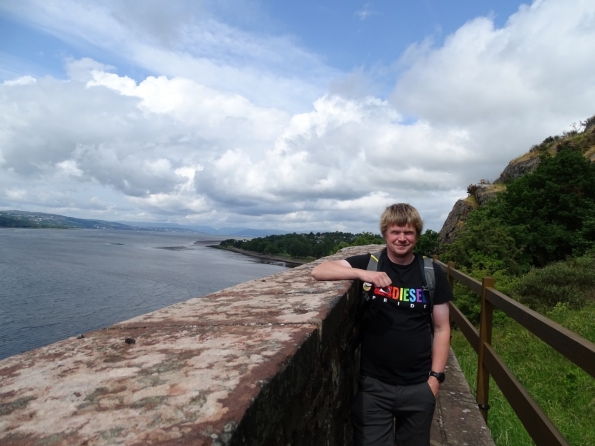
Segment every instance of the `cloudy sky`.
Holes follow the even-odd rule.
[[[123,221],[149,221],[281,229],[290,231],[337,230],[377,232],[378,215],[392,202],[410,202],[419,208],[429,229],[439,230],[456,200],[465,196],[468,184],[496,179],[507,163],[550,135],[560,134],[595,113],[595,2],[591,0],[547,0],[522,3],[517,0],[423,0],[418,2],[333,0],[170,0],[0,0],[0,208],[56,213],[76,217]]]

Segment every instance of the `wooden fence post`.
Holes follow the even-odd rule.
[[[487,423],[489,404],[489,373],[484,363],[486,345],[491,345],[492,335],[493,306],[486,298],[486,288],[494,288],[495,282],[493,278],[489,277],[485,277],[482,281],[481,302],[479,347],[478,358],[477,393],[477,403],[484,419]]]

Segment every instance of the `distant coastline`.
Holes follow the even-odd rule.
[[[0,227],[6,228],[57,229],[102,229],[136,231],[209,234],[207,235],[240,237],[242,238],[261,237],[286,234],[288,232],[275,229],[258,229],[238,227],[227,227],[216,229],[210,226],[198,225],[185,226],[174,223],[142,222],[124,221],[116,222],[101,220],[77,218],[56,214],[15,210],[0,210]]]
[[[254,257],[266,262],[280,263],[284,263],[288,267],[293,268],[310,262],[310,260],[301,259],[297,259],[289,257],[271,255],[267,255],[252,251],[231,247],[225,247],[218,245],[208,245],[208,247],[230,251],[253,257]],[[194,243],[200,243],[199,241]]]

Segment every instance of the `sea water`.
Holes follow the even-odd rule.
[[[172,304],[208,294],[236,284],[276,273],[286,269],[284,265],[262,263],[256,259],[227,251],[209,248],[209,244],[217,244],[226,237],[189,233],[147,232],[104,230],[22,229],[0,228],[0,359],[86,332],[104,327]]]

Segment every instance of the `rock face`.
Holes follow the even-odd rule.
[[[531,158],[517,162],[511,161],[501,174],[499,178],[494,183],[502,183],[506,184],[513,180],[515,180],[528,173],[532,172],[536,168],[540,161],[540,157],[536,156]]]
[[[474,197],[476,201],[478,206],[482,206],[496,196],[499,192],[491,185],[488,184],[484,185],[480,185],[474,193]]]
[[[460,229],[464,225],[464,221],[471,210],[484,205],[501,191],[505,190],[507,184],[535,170],[541,161],[540,154],[548,153],[553,156],[565,147],[580,151],[587,158],[595,163],[595,116],[593,116],[580,124],[584,126],[583,132],[566,132],[561,136],[551,136],[547,138],[540,144],[533,146],[529,152],[509,162],[497,180],[492,184],[484,180],[469,186],[468,190],[469,196],[465,199],[457,201],[439,233],[439,244],[452,243]]]
[[[497,195],[502,188],[498,188],[491,184],[482,182],[473,186],[472,184],[468,190],[470,196],[466,199],[461,199],[456,202],[445,222],[439,234],[438,240],[441,245],[452,243],[455,239],[459,231],[463,226],[469,212],[485,204]],[[505,184],[535,170],[540,161],[540,157],[537,156],[519,161],[512,160],[493,184]]]
[[[439,234],[438,240],[440,244],[447,244],[452,242],[455,238],[458,232],[463,225],[464,221],[469,213],[476,208],[469,200],[463,199],[459,199],[455,204],[448,216]]]

